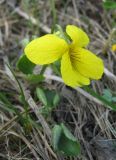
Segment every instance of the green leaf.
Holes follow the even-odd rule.
[[[51,66],[53,70],[56,75],[61,76],[60,70],[61,62],[62,61],[58,60],[56,61],[52,64],[51,65]]]
[[[74,141],[76,141],[76,139],[68,129],[62,122],[61,126],[63,130],[66,137]]]
[[[57,106],[58,102],[59,104],[60,98],[59,94],[56,93],[55,97],[54,95],[53,104],[55,106]]]
[[[30,82],[30,83],[34,84],[39,83],[43,81],[45,79],[43,75],[38,75],[30,74],[30,76],[29,74],[27,78]]]
[[[103,94],[109,96],[107,97],[112,97],[111,91],[108,89],[104,89]]]
[[[22,98],[21,98],[23,103],[24,111],[25,109],[25,114],[22,115],[16,107],[15,106],[15,111],[19,118],[20,122],[23,126],[27,126],[27,122],[29,126],[29,122],[28,119],[30,115],[29,116],[28,111],[29,107],[28,109],[29,106],[27,101],[26,100],[24,92],[22,87],[19,81],[15,75],[15,72],[14,72],[9,64],[6,64],[6,65],[9,69],[17,83],[19,88],[20,92]],[[26,125],[25,123],[26,121]]]
[[[36,92],[37,96],[42,103],[46,106],[47,106],[47,99],[45,93],[45,91],[44,90],[40,88],[36,88]]]
[[[80,145],[76,138],[72,135],[72,133],[66,128],[67,127],[63,125],[65,124],[60,124],[62,125],[56,125],[53,129],[53,140],[52,138],[53,142],[53,145],[54,149],[63,154],[69,156],[78,156],[80,153]]]
[[[107,100],[107,101],[112,102],[112,95],[109,89],[104,89],[103,94],[103,96],[102,97]]]
[[[9,97],[4,93],[0,92],[0,100],[4,103],[10,105],[8,106],[12,106],[11,102],[9,101],[7,97]]]
[[[17,66],[19,69],[21,71],[25,74],[32,74],[33,72],[33,70],[35,66],[35,64],[30,61],[29,60],[24,53],[19,59],[17,63]]]
[[[116,2],[112,0],[105,0],[105,2],[103,2],[103,7],[106,9],[116,9]]]
[[[112,100],[115,104],[116,100],[116,97],[112,97]]]
[[[45,89],[37,88],[36,91],[37,96],[41,102],[42,102],[44,106],[41,111],[41,113],[48,115],[52,110],[54,108],[55,108],[58,103],[60,99],[60,98],[57,92],[54,90]]]
[[[48,103],[46,107],[51,107],[49,108],[54,107],[58,104],[58,103],[60,99],[59,100],[59,95],[55,92],[57,91],[51,90],[47,90],[49,89],[45,90],[45,93],[47,100]]]
[[[44,106],[41,110],[41,113],[45,116],[49,116],[51,112],[57,105],[60,100],[60,98],[57,92],[53,90],[44,89],[40,90],[42,89],[39,90],[39,95],[37,97],[40,99]]]
[[[1,92],[0,93],[0,101],[2,105],[2,107],[3,109],[9,111],[7,112],[11,112],[16,113],[17,111],[16,107],[12,105],[12,104],[8,99],[6,94]]]
[[[80,146],[78,142],[74,141],[72,141],[72,140],[67,138],[64,134],[62,134],[60,140],[59,146],[59,150],[64,154],[68,156],[78,156],[80,153]]]
[[[61,26],[56,24],[54,30],[54,34],[63,39],[69,44],[71,44],[72,40],[70,36],[66,33],[64,32]]]
[[[116,105],[115,105],[111,102],[110,102],[102,96],[100,95],[90,88],[86,86],[85,86],[82,88],[86,91],[99,100],[106,106],[109,108],[110,108],[116,111]]]
[[[56,150],[58,150],[58,146],[59,142],[62,132],[62,127],[59,125],[55,125],[52,131],[52,142],[54,150],[58,151]]]

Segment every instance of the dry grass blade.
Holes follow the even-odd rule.
[[[17,137],[21,138],[31,151],[35,157],[37,159],[35,160],[40,160],[39,156],[34,149],[33,145],[28,141],[24,135],[20,133],[20,134],[15,133],[17,132],[9,131],[8,134],[11,134]]]
[[[48,143],[47,139],[46,139],[45,135],[42,134],[38,128],[36,128],[36,130],[33,131],[34,137],[35,137],[35,140],[37,142],[38,145],[42,145],[44,143],[45,144],[45,147],[56,160],[57,158],[56,154],[53,152],[52,148],[50,146]],[[38,137],[37,133],[39,134],[40,137],[40,136],[43,142],[43,143],[40,142],[40,138]],[[41,146],[42,150],[44,150]],[[45,153],[43,153],[44,154],[43,157],[44,157]],[[41,144],[40,144],[41,143]],[[47,157],[47,156],[46,156]],[[49,158],[48,158],[49,159]]]
[[[50,141],[51,137],[51,131],[46,121],[39,111],[39,109],[35,102],[31,96],[32,95],[28,95],[26,98],[28,103],[30,107],[33,111],[37,117],[44,130],[44,131],[48,137]]]
[[[14,122],[15,122],[18,117],[19,116],[16,116],[14,117],[4,125],[0,127],[0,132],[1,132],[6,129],[8,128],[6,127],[8,127]]]
[[[104,72],[106,75],[108,77],[116,82],[116,76],[107,69],[105,68]]]
[[[10,7],[11,7],[15,10],[14,11],[25,19],[28,20],[30,20],[32,24],[37,25],[38,23],[36,19],[32,16],[30,16],[25,12],[21,10],[21,9],[17,7],[18,8],[13,8],[9,3]],[[39,23],[39,26],[44,32],[49,33],[50,33],[51,29],[44,25],[45,24]]]

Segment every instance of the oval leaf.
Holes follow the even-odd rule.
[[[38,75],[30,74],[32,75],[28,75],[27,79],[31,82],[29,83],[35,84],[41,82],[45,79],[43,75]]]
[[[72,156],[78,156],[80,153],[80,145],[76,138],[72,135],[72,133],[63,125],[65,124],[60,124],[62,125],[56,125],[53,130],[53,145],[54,149],[61,153],[65,154],[63,155]]]
[[[29,60],[24,53],[19,59],[17,63],[17,66],[19,69],[21,71],[25,74],[32,74],[33,72],[33,70],[35,66],[35,64],[30,61]]]
[[[80,146],[79,142],[75,141],[72,140],[67,138],[65,135],[66,134],[62,134],[60,138],[60,142],[58,146],[60,153],[61,151],[64,155],[71,156],[78,156],[80,153]]]
[[[39,88],[36,88],[36,92],[37,96],[42,103],[46,106],[47,106],[47,99],[43,89]]]
[[[57,92],[53,100],[53,105],[55,106],[59,103],[60,99],[59,93],[58,95]]]
[[[61,136],[62,128],[60,125],[55,125],[52,131],[52,142],[54,150],[57,150],[55,151],[59,150],[58,147],[59,141]]]
[[[115,104],[116,101],[116,97],[113,97],[112,100]]]

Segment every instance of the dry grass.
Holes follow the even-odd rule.
[[[19,88],[15,79],[14,79],[5,62],[9,62],[12,66],[15,72],[16,77],[20,81],[25,94],[26,99],[29,105],[29,109],[28,112],[34,119],[35,124],[30,123],[26,132],[18,119],[18,118],[14,113],[6,111],[4,104],[0,103],[0,160],[67,160],[116,160],[115,140],[116,136],[115,124],[116,126],[116,113],[102,105],[91,100],[91,98],[87,96],[83,96],[80,92],[69,88],[63,85],[61,82],[49,80],[50,84],[46,82],[44,84],[45,88],[57,89],[60,93],[62,98],[60,103],[57,107],[47,119],[37,111],[43,106],[39,101],[35,101],[33,91],[35,86],[30,86],[27,80],[23,78],[23,75],[16,70],[16,61],[23,51],[23,49],[20,44],[21,40],[27,37],[31,37],[35,35],[39,36],[49,32],[52,24],[51,8],[48,0],[36,0],[32,1],[28,4],[26,0],[17,1],[15,0],[4,0],[0,2],[0,75],[0,91],[7,93],[8,97],[13,105],[20,111],[23,116],[24,112],[24,106],[19,100]],[[59,24],[64,27],[68,24],[74,24],[84,29],[90,37],[91,41],[89,49],[95,53],[103,59],[106,68],[115,75],[116,73],[116,55],[110,50],[112,42],[108,40],[112,33],[113,15],[116,15],[116,11],[111,11],[107,12],[103,10],[101,1],[87,0],[56,0],[56,5],[58,20]],[[51,129],[55,123],[58,123],[63,121],[71,131],[80,141],[82,148],[82,153],[80,157],[75,157],[75,158],[60,156],[53,151],[51,144]],[[93,81],[91,85],[93,89],[101,94],[103,93],[103,89],[108,88],[115,92],[116,92],[116,80],[106,75],[99,81]]]

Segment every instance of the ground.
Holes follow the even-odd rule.
[[[41,83],[31,84],[23,73],[17,69],[16,65],[17,61],[24,50],[24,40],[31,39],[36,36],[38,37],[50,32],[52,26],[53,20],[51,4],[49,0],[32,0],[34,1],[26,0],[1,0],[0,3],[0,160],[53,160],[116,160],[116,154],[115,141],[116,135],[116,113],[113,109],[108,107],[87,94],[87,92],[73,89],[58,81],[48,79]],[[116,53],[111,50],[111,46],[116,42],[115,38],[116,38],[115,32],[116,28],[116,10],[112,9],[106,10],[103,6],[103,1],[85,0],[56,0],[55,3],[57,15],[57,23],[64,28],[67,24],[72,24],[82,28],[90,36],[90,43],[88,48],[98,56],[102,58],[105,66],[110,72],[104,74],[101,80],[97,81],[92,81],[90,87],[102,96],[105,89],[110,90],[112,94],[116,95]],[[55,152],[51,144],[51,131],[53,126],[60,123],[64,123],[81,144],[81,155],[79,156],[71,157],[65,156]],[[43,115],[37,111],[41,109],[43,104],[39,101],[35,95],[36,86],[46,88],[50,90],[55,90],[60,96],[60,101],[54,109],[47,115]],[[25,101],[29,104],[28,113],[34,123],[28,123],[25,118],[22,122],[18,113],[25,115],[25,108],[26,104],[23,103],[20,97],[20,87],[17,82],[18,79],[25,95]],[[12,73],[7,64],[11,65]],[[14,111],[14,108],[18,110],[17,115]],[[38,72],[39,67],[38,67],[36,72]],[[48,75],[49,70],[47,72]]]

